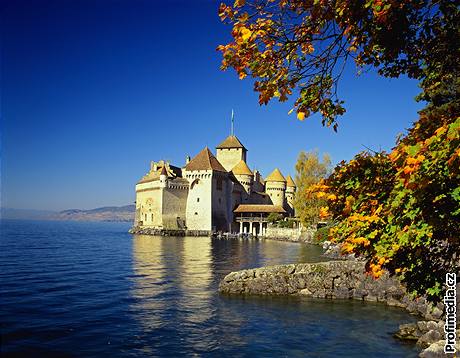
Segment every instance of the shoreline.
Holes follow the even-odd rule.
[[[246,239],[269,240],[286,242],[299,243],[314,244],[320,246],[322,244],[314,242],[312,231],[306,231],[305,233],[298,235],[286,235],[282,236],[270,235],[254,235],[246,233],[222,233],[214,232],[211,230],[198,230],[176,229],[166,229],[139,227],[133,226],[128,230],[129,234],[159,236],[193,236],[212,237],[222,239],[239,239],[241,238]]]
[[[421,350],[420,357],[444,357],[443,349],[444,345],[444,306],[441,302],[435,306],[428,302],[422,297],[411,299],[405,288],[395,277],[391,277],[386,273],[376,281],[364,273],[364,262],[360,261],[343,260],[341,261],[327,261],[315,263],[294,264],[270,266],[231,272],[222,279],[219,285],[219,293],[229,295],[297,296],[321,299],[327,299],[342,300],[351,299],[370,302],[379,302],[389,306],[399,307],[404,309],[408,312],[421,318],[417,323],[404,324],[400,325],[399,330],[394,333],[394,337],[403,341],[414,341]],[[457,341],[457,350],[460,350],[460,345]]]

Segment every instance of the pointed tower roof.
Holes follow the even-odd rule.
[[[166,166],[164,165],[161,170],[160,176],[161,175],[163,175],[168,176],[167,169],[166,171]]]
[[[246,151],[247,150],[242,144],[238,138],[234,135],[230,135],[222,142],[215,148],[218,149],[224,149],[237,148],[241,148]]]
[[[185,168],[187,171],[204,170],[212,170],[224,172],[228,172],[225,169],[217,159],[211,152],[208,147],[206,147],[201,151],[187,164]]]
[[[244,160],[240,160],[240,162],[234,166],[232,170],[231,170],[234,175],[244,175],[253,176],[253,174],[252,172],[245,161]]]
[[[264,180],[267,182],[286,182],[286,180],[278,168],[277,168]]]
[[[292,187],[296,188],[296,185],[294,181],[290,175],[288,175],[286,179],[287,185],[287,187]]]

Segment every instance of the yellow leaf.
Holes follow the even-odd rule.
[[[241,32],[241,39],[242,37],[243,41],[247,41],[251,36],[252,35],[252,31],[246,28],[247,27],[242,27]]]
[[[322,207],[321,206],[319,215],[321,219],[324,219],[328,217],[329,215],[329,210],[328,212],[329,208],[327,207]]]
[[[297,114],[297,118],[301,121],[303,121],[305,118],[305,112],[298,112]]]

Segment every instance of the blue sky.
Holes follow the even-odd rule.
[[[419,93],[417,82],[406,79],[391,80],[380,78],[373,71],[356,78],[352,67],[346,72],[338,92],[346,102],[347,113],[341,118],[338,133],[321,126],[319,115],[302,122],[287,114],[293,101],[281,104],[276,101],[260,108],[250,80],[239,80],[234,71],[220,72],[220,55],[215,48],[229,39],[229,28],[221,24],[217,15],[218,2],[210,1],[92,0],[36,1],[7,0],[0,3],[1,55],[1,198],[3,207],[58,210],[70,208],[90,208],[108,205],[126,205],[134,202],[134,184],[148,170],[150,160],[166,159],[179,166],[184,164],[186,155],[194,156],[206,145],[213,148],[229,134],[231,108],[235,110],[235,133],[248,149],[248,164],[258,169],[265,175],[278,166],[284,174],[294,174],[294,165],[299,151],[316,149],[330,154],[334,163],[343,159],[347,160],[367,146],[373,149],[391,149],[397,134],[404,131],[414,121],[421,106],[412,99]]]

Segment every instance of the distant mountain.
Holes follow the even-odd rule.
[[[69,209],[58,212],[21,209],[1,208],[1,218],[6,219],[19,219],[54,220],[90,221],[125,221],[129,222],[134,220],[135,205],[120,206],[122,207],[111,206],[92,209],[88,210],[76,209]]]

